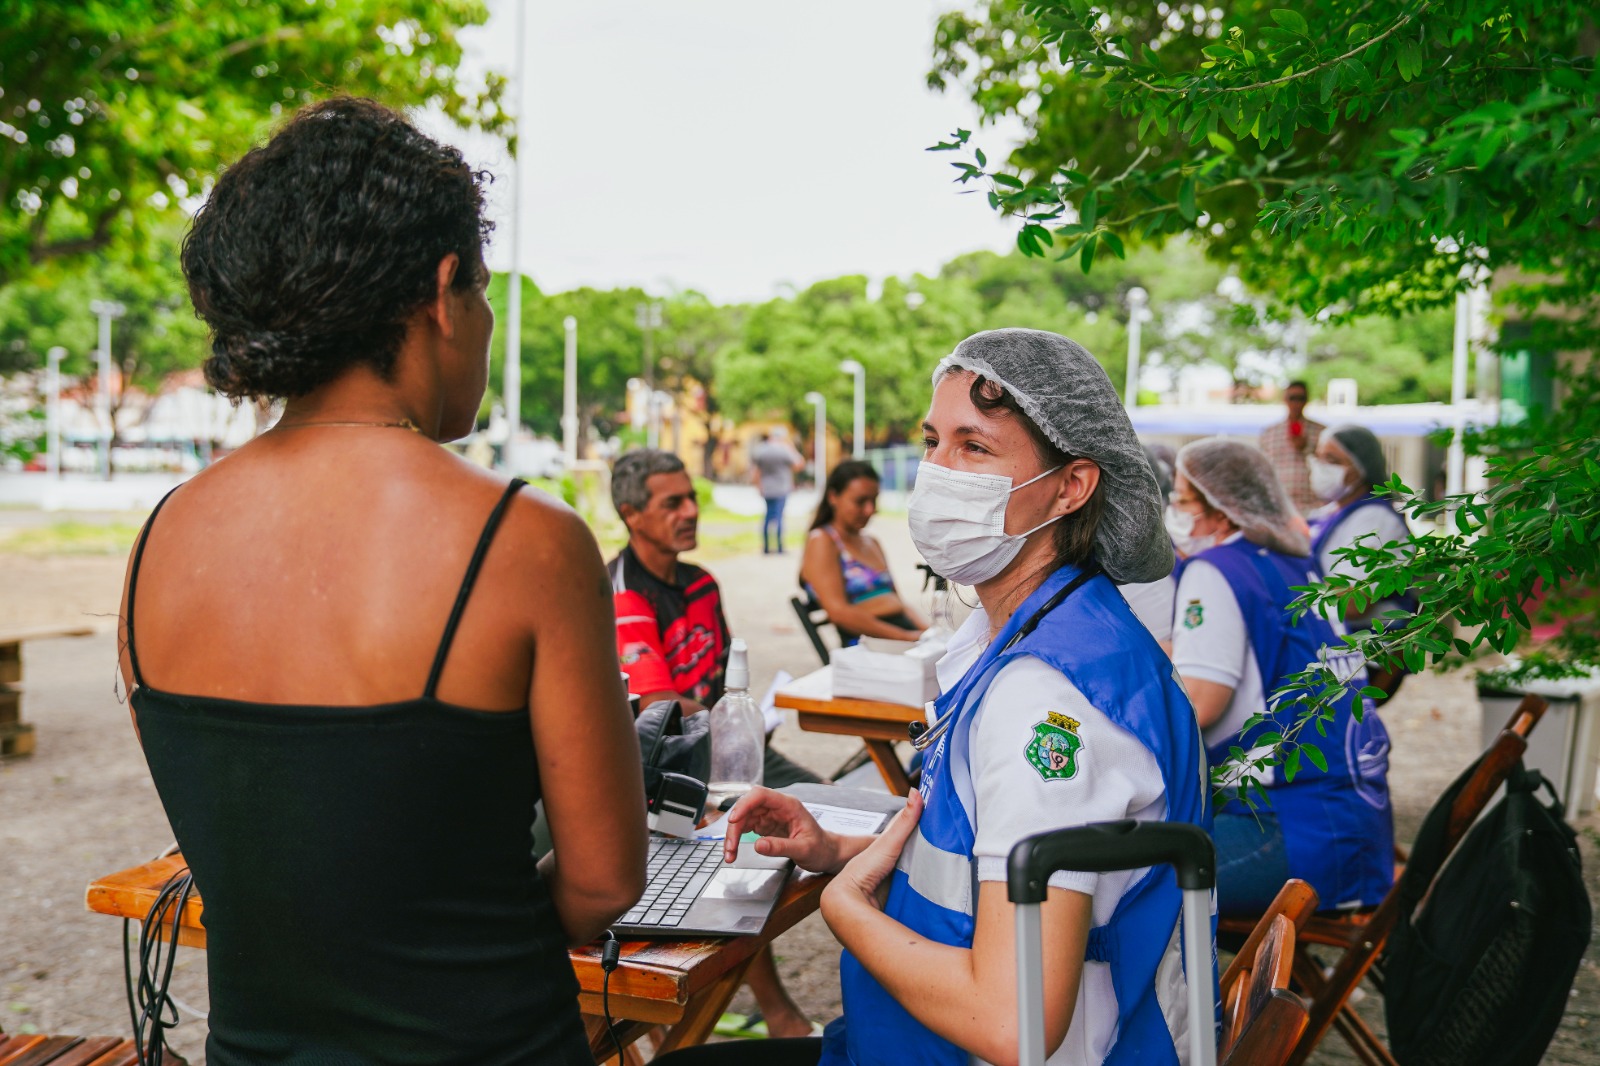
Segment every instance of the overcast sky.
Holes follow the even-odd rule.
[[[766,299],[792,286],[852,272],[874,277],[932,270],[962,251],[1010,246],[1011,236],[979,195],[958,195],[947,156],[923,151],[958,126],[972,127],[976,110],[958,94],[936,94],[924,87],[935,16],[960,0],[812,0],[800,5],[751,0],[595,0],[558,4],[527,2],[520,260],[544,291],[636,284],[659,294],[693,287],[720,302]],[[500,226],[490,258],[497,271],[510,266],[510,167],[491,141],[430,120],[430,129],[454,141],[497,176],[491,209]],[[492,0],[489,25],[462,35],[469,52],[468,69],[513,69],[517,0]],[[998,157],[1005,139],[991,129],[978,137]]]

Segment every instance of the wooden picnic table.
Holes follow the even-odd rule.
[[[761,934],[742,937],[623,940],[620,964],[610,977],[609,1004],[619,1037],[625,1048],[657,1025],[669,1027],[659,1053],[704,1042],[742,981],[753,955],[817,909],[827,877],[793,874]],[[188,869],[180,853],[93,880],[86,890],[86,905],[91,912],[143,921],[164,886]],[[599,943],[571,949],[570,957],[580,985],[579,1001],[597,1063],[616,1057],[603,1023],[601,954]],[[204,949],[203,899],[194,892],[176,921],[178,944]]]
[[[80,624],[0,627],[0,758],[27,755],[35,749],[35,738],[32,725],[22,720],[21,707],[22,691],[15,686],[22,681],[22,645],[28,641],[64,637],[89,635],[95,632],[94,626]]]
[[[760,935],[740,937],[696,937],[623,940],[619,967],[610,975],[609,1002],[619,1038],[626,1048],[657,1025],[669,1028],[656,1054],[704,1042],[739,986],[754,955],[817,909],[828,878],[795,871]],[[142,921],[165,884],[188,869],[180,853],[96,879],[87,887],[86,902],[89,911]],[[579,1001],[597,1063],[615,1057],[602,1017],[600,947],[598,943],[570,950],[570,957],[580,985]],[[784,789],[803,800],[891,813],[900,805],[884,795],[827,785],[801,784]],[[194,892],[175,921],[178,944],[206,947],[202,897]]]
[[[910,790],[909,778],[894,749],[894,743],[908,740],[908,724],[926,719],[924,709],[920,706],[849,697],[833,697],[832,666],[824,666],[787,684],[775,694],[775,706],[797,711],[800,729],[809,731],[856,736],[863,738],[869,754],[892,793],[904,797]]]

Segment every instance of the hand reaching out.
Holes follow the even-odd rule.
[[[841,865],[837,837],[823,830],[803,804],[792,796],[757,786],[739,800],[728,815],[724,848],[725,861],[732,862],[736,858],[740,838],[746,831],[761,834],[754,846],[759,855],[789,857],[801,868],[812,872],[832,873]]]

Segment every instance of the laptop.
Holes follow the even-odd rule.
[[[741,843],[736,862],[728,864],[723,861],[723,841],[653,836],[649,842],[646,889],[638,903],[611,927],[617,933],[635,937],[699,935],[736,936],[760,934],[787,880],[793,864],[790,859],[759,855],[748,841]]]

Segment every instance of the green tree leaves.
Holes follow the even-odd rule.
[[[1081,243],[1108,231],[1129,243],[1187,233],[1240,268],[1245,281],[1307,311],[1391,312],[1450,303],[1469,248],[1490,272],[1508,266],[1561,279],[1542,295],[1562,301],[1600,286],[1600,80],[1585,33],[1592,33],[1592,8],[1576,0],[1509,6],[1484,0],[1442,5],[1429,0],[1336,0],[1306,7],[1209,9],[1103,0],[991,0],[939,21],[930,83],[967,92],[987,116],[1020,118],[1028,134],[1002,164],[958,162],[958,181],[992,187],[996,209]],[[1030,254],[1061,254],[1036,236],[1021,247]],[[970,152],[970,135],[952,147]]]
[[[465,88],[455,77],[461,54],[456,30],[485,21],[488,9],[478,0],[340,0],[338,4],[283,0],[208,5],[197,0],[76,0],[70,4],[22,0],[7,5],[0,47],[0,286],[44,262],[81,256],[119,242],[134,250],[147,226],[173,217],[181,200],[202,194],[218,168],[258,142],[282,116],[308,101],[335,93],[372,96],[394,106],[437,105],[457,120],[509,135],[509,122],[499,107],[504,80],[492,74],[481,88]]]

